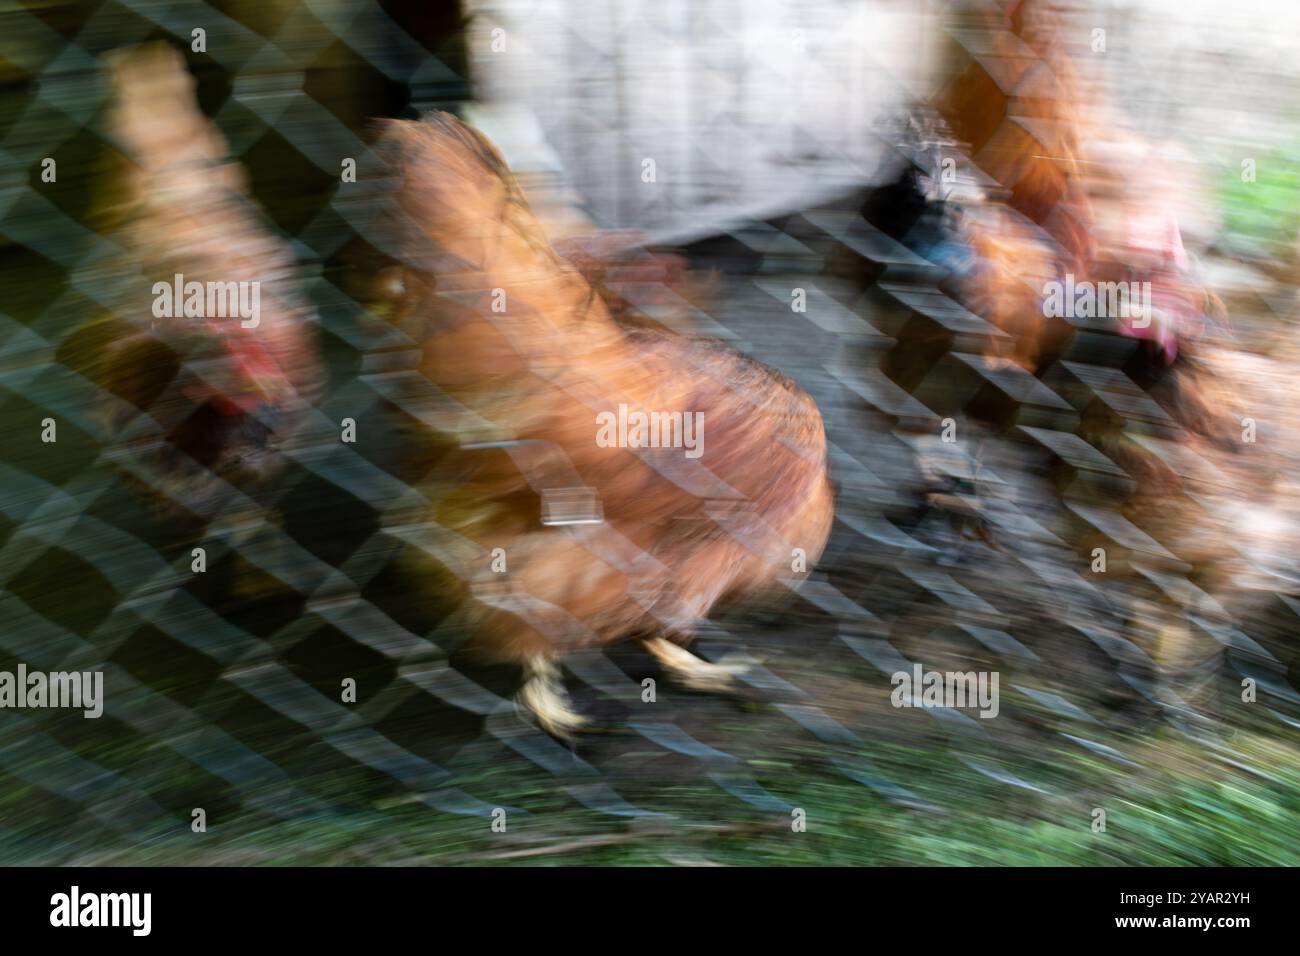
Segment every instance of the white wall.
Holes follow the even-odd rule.
[[[474,116],[518,168],[558,167],[600,225],[670,234],[724,220],[740,209],[794,207],[802,194],[832,191],[875,170],[878,146],[870,131],[877,114],[901,101],[901,84],[916,83],[924,60],[922,0],[511,0],[469,0],[471,71],[477,97],[487,106]],[[654,159],[657,182],[642,182],[643,160]],[[527,133],[527,113],[536,119],[536,132]]]

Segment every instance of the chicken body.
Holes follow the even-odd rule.
[[[299,288],[296,260],[290,247],[262,222],[240,165],[228,157],[228,146],[214,124],[199,110],[194,82],[178,52],[161,43],[116,52],[111,61],[115,89],[110,126],[131,167],[119,187],[120,238],[129,255],[129,267],[139,273],[130,302],[132,330],[115,335],[99,357],[108,389],[156,420],[166,438],[151,453],[163,482],[196,511],[215,510],[220,494],[196,488],[194,463],[214,476],[262,478],[276,470],[275,446],[287,442],[300,426],[307,407],[321,393],[323,374],[316,350],[312,309]],[[256,291],[257,314],[243,319],[222,308],[209,315],[214,293],[208,291],[198,314],[158,314],[159,290],[176,284],[241,288],[241,296]]]
[[[977,3],[955,6],[950,13],[966,46],[951,46],[945,80],[933,103],[958,149],[982,172],[983,195],[958,214],[958,237],[970,256],[951,288],[966,306],[1007,333],[1009,341],[988,346],[1038,377],[1051,378],[1056,360],[1071,359],[1077,324],[1048,316],[1043,304],[1048,283],[1141,283],[1149,289],[1150,314],[1140,317],[1101,315],[1097,326],[1139,341],[1120,371],[1158,403],[1169,420],[1159,427],[1102,415],[1078,423],[1076,433],[1119,465],[1134,483],[1117,510],[1164,547],[1205,593],[1200,606],[1145,607],[1147,616],[1165,613],[1170,632],[1186,633],[1185,614],[1234,607],[1244,589],[1278,584],[1279,555],[1295,548],[1297,507],[1290,472],[1297,453],[1297,434],[1289,417],[1275,411],[1294,405],[1296,356],[1285,327],[1271,345],[1235,336],[1220,300],[1199,280],[1179,226],[1207,205],[1193,178],[1186,151],[1126,130],[1122,115],[1109,104],[1097,76],[1087,91],[1067,47],[1071,37],[1058,5],[1050,0],[1020,0],[1000,6]],[[1133,566],[1159,564],[1161,558],[1137,552]],[[1162,664],[1172,642],[1162,639],[1154,649]],[[1256,423],[1271,434],[1257,440],[1252,431]],[[1194,655],[1180,650],[1171,657],[1188,660]]]
[[[456,568],[475,598],[474,645],[493,659],[524,663],[536,682],[554,680],[550,660],[570,649],[639,636],[673,669],[704,673],[664,641],[685,643],[719,600],[756,594],[783,579],[796,579],[820,556],[829,532],[833,508],[822,419],[814,402],[788,378],[716,342],[619,325],[579,271],[553,251],[497,152],[481,136],[444,113],[419,123],[391,122],[382,141],[402,172],[398,203],[405,221],[406,283],[422,289],[418,310],[428,342],[423,372],[475,422],[460,433],[461,449],[442,464],[442,474],[455,476],[456,492],[443,500],[435,519],[479,546],[472,566]],[[613,423],[654,412],[684,427],[660,432],[661,443]],[[569,729],[572,715],[546,714],[535,693],[523,695],[551,730]]]

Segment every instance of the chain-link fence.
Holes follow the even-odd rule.
[[[1178,546],[1131,519],[1138,483],[1100,447],[1124,435],[1186,480],[1194,504],[1207,467],[1179,446],[1180,427],[1123,369],[1130,343],[1108,329],[1080,327],[1055,365],[1040,375],[984,358],[1001,331],[939,290],[945,271],[860,213],[876,193],[863,188],[763,220],[730,223],[681,250],[693,268],[721,274],[708,296],[690,300],[666,278],[610,269],[602,283],[641,320],[717,338],[789,374],[816,399],[826,419],[838,514],[825,559],[775,606],[721,612],[694,646],[708,660],[746,660],[741,699],[662,688],[647,704],[642,680],[663,675],[636,645],[579,651],[562,659],[569,691],[596,728],[569,745],[538,730],[514,704],[515,669],[480,665],[462,654],[468,542],[430,518],[449,486],[437,469],[464,413],[417,370],[423,342],[367,305],[352,263],[392,251],[364,124],[467,100],[463,20],[452,6],[328,2],[201,5],[108,0],[91,6],[28,4],[6,10],[0,52],[0,257],[5,275],[0,355],[4,431],[0,531],[0,668],[104,672],[104,716],[91,721],[70,710],[7,710],[0,721],[0,831],[10,860],[153,859],[149,847],[206,847],[238,833],[227,860],[311,859],[311,842],[330,844],[325,859],[389,860],[486,858],[498,819],[520,820],[506,858],[562,847],[593,848],[684,828],[736,834],[802,813],[849,827],[827,788],[850,787],[872,819],[924,830],[973,801],[1087,831],[1110,774],[1155,784],[1167,748],[1196,755],[1208,777],[1230,772],[1289,801],[1295,794],[1257,740],[1287,739],[1300,719],[1293,562],[1256,569],[1266,582],[1220,600]],[[307,300],[324,380],[265,475],[169,450],[196,409],[187,386],[225,374],[209,353],[157,352],[157,389],[122,388],[104,360],[116,338],[150,324],[131,310],[114,186],[130,161],[112,132],[105,53],[158,39],[184,50],[200,103],[249,174],[249,195],[296,258],[297,284]],[[998,673],[1002,697],[997,721],[958,710],[892,707],[891,675],[925,668]],[[567,463],[515,447],[511,457],[542,500]],[[757,550],[767,546],[719,512],[717,525]],[[892,161],[929,172],[926,156],[899,147]],[[343,156],[364,170],[354,184],[339,180]],[[1263,839],[1256,858],[1277,861],[1287,853]],[[274,852],[253,851],[264,833],[280,833]],[[1258,686],[1258,702],[1242,706],[1242,679]],[[438,836],[437,850],[410,839],[424,828]],[[1095,547],[1106,551],[1112,568],[1096,574]],[[792,289],[806,295],[806,311],[790,309]],[[339,440],[345,418],[363,440]]]

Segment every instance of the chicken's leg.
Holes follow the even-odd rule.
[[[571,701],[560,680],[560,669],[551,658],[539,655],[529,658],[524,665],[524,683],[516,697],[517,703],[532,713],[540,727],[557,738],[568,739],[588,722],[573,709]]]
[[[745,671],[745,665],[737,663],[714,664],[702,659],[683,647],[665,639],[656,637],[643,640],[643,645],[649,653],[655,657],[665,669],[690,689],[711,693],[735,693],[739,691],[738,676]]]

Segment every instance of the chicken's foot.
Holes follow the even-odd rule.
[[[656,637],[642,640],[643,645],[650,654],[656,658],[665,669],[690,689],[710,693],[737,693],[739,689],[738,677],[746,668],[743,663],[732,663],[714,664],[702,659],[683,647],[665,639]]]
[[[516,697],[517,703],[527,709],[534,717],[541,728],[555,737],[567,740],[587,723],[586,719],[573,709],[571,700],[560,679],[560,668],[551,658],[539,655],[528,660],[524,665],[525,680]]]

